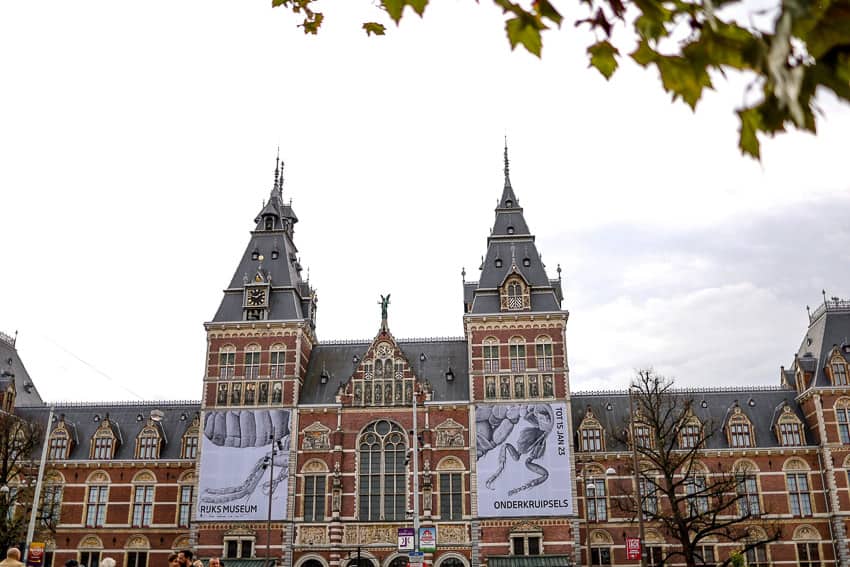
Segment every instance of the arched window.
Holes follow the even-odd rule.
[[[809,467],[803,460],[796,458],[787,460],[783,467],[786,475],[786,487],[789,500],[789,508],[792,515],[797,516],[812,516],[811,491],[809,481]]]
[[[50,459],[57,460],[67,459],[72,445],[72,436],[65,422],[63,414],[60,418],[56,426],[50,435],[49,442],[49,452],[48,456]]]
[[[519,337],[515,337],[510,340],[509,351],[510,366],[512,372],[525,372],[526,368],[526,348],[524,339]]]
[[[317,459],[313,459],[305,464],[302,469],[303,479],[303,518],[305,522],[320,522],[325,520],[325,512],[327,476],[328,467],[324,461]]]
[[[184,459],[197,459],[199,439],[199,418],[198,414],[195,414],[189,427],[184,434],[182,439],[181,456]]]
[[[501,309],[509,311],[518,311],[530,308],[530,299],[527,284],[519,275],[515,274],[507,278],[502,286],[500,294],[501,296]]]
[[[838,350],[836,350],[831,359],[830,366],[832,382],[833,386],[847,386],[850,382],[848,379],[848,374],[847,363]]]
[[[231,345],[228,345],[221,348],[219,354],[219,377],[222,379],[229,379],[234,377],[235,371],[235,347]]]
[[[536,357],[537,369],[541,371],[551,371],[553,368],[553,354],[551,337],[546,336],[542,336],[537,338],[535,347],[536,351]]]
[[[689,514],[694,516],[708,513],[709,497],[710,489],[707,484],[708,472],[702,464],[694,463],[690,476],[685,480],[685,484]]]
[[[696,416],[692,415],[684,421],[684,423],[679,430],[678,442],[681,449],[695,449],[704,442],[702,424]]]
[[[735,472],[737,483],[737,493],[739,497],[738,504],[738,511],[741,518],[760,516],[760,502],[757,476],[758,470],[756,466],[752,461],[746,460],[741,460],[732,467]]]
[[[103,471],[96,471],[88,477],[88,485],[85,516],[86,527],[94,528],[103,527],[105,520],[108,501],[109,482],[110,482],[109,476]]]
[[[41,526],[53,532],[58,525],[61,517],[61,507],[64,483],[64,478],[58,471],[54,471],[45,477],[41,494],[40,499],[39,517]]]
[[[439,563],[438,567],[466,567],[463,561],[454,557],[450,557],[443,560]]]
[[[283,344],[275,344],[271,346],[270,357],[270,377],[274,380],[281,379],[284,377],[285,357],[285,348]],[[261,401],[260,403],[266,403]]]
[[[109,418],[108,414],[101,422],[94,434],[91,441],[90,458],[97,460],[105,460],[112,459],[116,450],[117,440],[116,436]]]
[[[245,379],[252,380],[256,380],[259,375],[261,349],[259,345],[253,344],[246,347],[245,352],[244,375]]]
[[[842,398],[836,402],[834,407],[839,433],[840,442],[843,444],[850,444],[850,399]]]
[[[461,461],[454,457],[447,457],[440,461],[437,467],[439,478],[439,513],[441,521],[462,519],[464,494],[463,487],[463,479],[464,467]]]
[[[361,434],[359,442],[359,519],[363,521],[404,521],[406,509],[406,488],[405,461],[407,449],[407,441],[403,430],[397,425],[385,420],[381,420],[368,425]]]
[[[732,414],[727,424],[727,437],[730,448],[746,448],[755,446],[754,432],[752,424],[748,418],[743,412],[740,407],[736,404],[732,410]]]
[[[585,416],[579,427],[580,446],[580,450],[584,452],[598,452],[604,450],[604,438],[602,425],[595,416],[590,406],[588,405]]]
[[[159,458],[161,442],[161,434],[157,428],[150,419],[147,424],[138,435],[136,441],[136,454],[137,458],[145,460],[150,460]]]
[[[797,564],[802,567],[814,567],[822,565],[820,555],[820,543],[821,537],[817,529],[809,525],[798,526],[794,531],[793,539],[796,544],[797,554]]]
[[[804,444],[803,430],[803,426],[801,421],[788,404],[785,404],[779,417],[776,424],[776,434],[782,446],[800,446]]]
[[[132,527],[150,527],[152,521],[154,496],[156,478],[150,471],[144,470],[136,474],[133,480]]]
[[[484,372],[489,373],[499,372],[500,368],[499,340],[491,337],[484,340],[483,347]]]

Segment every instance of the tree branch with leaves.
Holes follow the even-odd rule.
[[[706,464],[705,453],[709,442],[720,430],[711,420],[699,420],[692,410],[693,399],[684,392],[675,392],[672,381],[649,370],[639,371],[630,391],[634,407],[633,424],[626,424],[623,432],[614,434],[615,439],[636,451],[639,464],[637,473],[630,471],[639,484],[638,488],[630,481],[618,487],[620,493],[614,499],[618,508],[629,517],[635,518],[642,513],[646,522],[658,528],[669,538],[679,543],[667,551],[664,560],[682,562],[691,567],[702,563],[701,547],[726,542],[737,543],[736,550],[741,553],[781,538],[781,530],[778,524],[764,518],[764,511],[752,506],[742,485],[746,480],[745,472],[727,469],[719,461],[713,470]],[[731,556],[725,560],[718,558],[718,565],[728,565],[734,560]],[[632,429],[636,432],[633,440],[628,432]]]
[[[736,110],[739,120],[739,147],[744,154],[760,159],[759,134],[774,135],[790,128],[816,132],[817,98],[828,92],[844,102],[850,101],[850,0],[783,0],[767,7],[740,0],[538,0],[528,1],[492,0],[505,13],[505,33],[512,49],[520,46],[539,57],[542,53],[544,31],[562,28],[567,10],[575,12],[572,23],[592,30],[595,40],[587,48],[588,63],[610,80],[626,55],[643,68],[654,67],[660,76],[663,89],[695,110],[704,92],[728,72],[743,72],[749,81],[741,97],[744,102]],[[307,34],[317,34],[326,15],[315,8],[316,0],[272,0],[272,5],[284,7],[304,18],[300,25]],[[379,0],[375,5],[398,25],[408,7],[422,17],[430,0]],[[387,25],[372,20],[361,25],[367,35],[386,35]]]
[[[14,545],[19,545],[25,542],[29,516],[28,512],[33,504],[34,484],[34,476],[37,470],[37,466],[32,457],[41,445],[43,434],[41,426],[4,411],[0,411],[0,549],[5,550]]]

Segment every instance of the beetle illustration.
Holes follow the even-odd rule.
[[[538,475],[525,483],[508,491],[508,495],[513,495],[519,492],[530,489],[546,482],[550,472],[543,466],[535,462],[544,456],[546,451],[546,439],[554,428],[554,413],[549,404],[524,404],[522,405],[510,405],[479,406],[476,410],[477,461],[482,459],[488,452],[498,447],[499,451],[498,469],[484,482],[487,488],[495,491],[494,484],[504,471],[508,454],[514,461],[518,461],[522,455],[527,455],[524,464],[527,469]],[[515,446],[507,440],[521,419],[531,425],[523,428],[518,437]]]

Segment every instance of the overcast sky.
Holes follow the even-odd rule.
[[[203,322],[211,319],[247,242],[254,218],[272,186],[276,146],[286,163],[284,192],[299,217],[295,240],[319,297],[319,339],[371,338],[380,326],[379,295],[391,292],[390,327],[397,337],[462,335],[461,268],[474,280],[502,186],[502,144],[508,133],[512,182],[552,278],[562,268],[573,389],[624,387],[637,367],[651,365],[685,385],[778,384],[779,366],[789,363],[807,327],[805,305],[819,305],[822,293],[850,297],[850,183],[847,176],[850,108],[824,98],[818,137],[795,133],[764,142],[762,164],[739,156],[734,108],[742,102],[741,78],[719,79],[695,114],[663,93],[654,73],[627,63],[609,84],[586,65],[584,38],[571,25],[545,36],[543,61],[507,47],[500,12],[487,2],[434,2],[423,20],[410,16],[384,38],[366,38],[358,22],[379,18],[371,2],[326,2],[326,23],[318,37],[304,37],[295,17],[266,0],[183,2],[3,2],[0,8],[0,211],[3,229],[0,330],[18,334],[18,349],[44,398],[52,400],[199,399],[205,348]]]

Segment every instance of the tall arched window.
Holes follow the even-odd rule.
[[[244,377],[249,380],[254,380],[258,378],[259,374],[261,349],[259,345],[253,344],[246,347],[244,367]]]
[[[271,346],[270,359],[270,376],[272,380],[282,379],[284,375],[285,353],[285,347],[281,344],[275,344]]]
[[[495,338],[488,338],[484,340],[483,349],[484,372],[490,373],[499,372],[500,368],[499,351],[499,341]]]
[[[359,519],[365,521],[400,521],[405,518],[406,502],[406,491],[405,464],[407,441],[403,430],[398,425],[382,419],[366,427],[360,436],[359,449]]]
[[[519,337],[515,337],[510,340],[509,351],[509,357],[512,372],[525,372],[526,368],[526,354],[525,341]]]
[[[844,398],[835,403],[835,411],[839,434],[840,442],[843,444],[850,444],[850,400]]]

